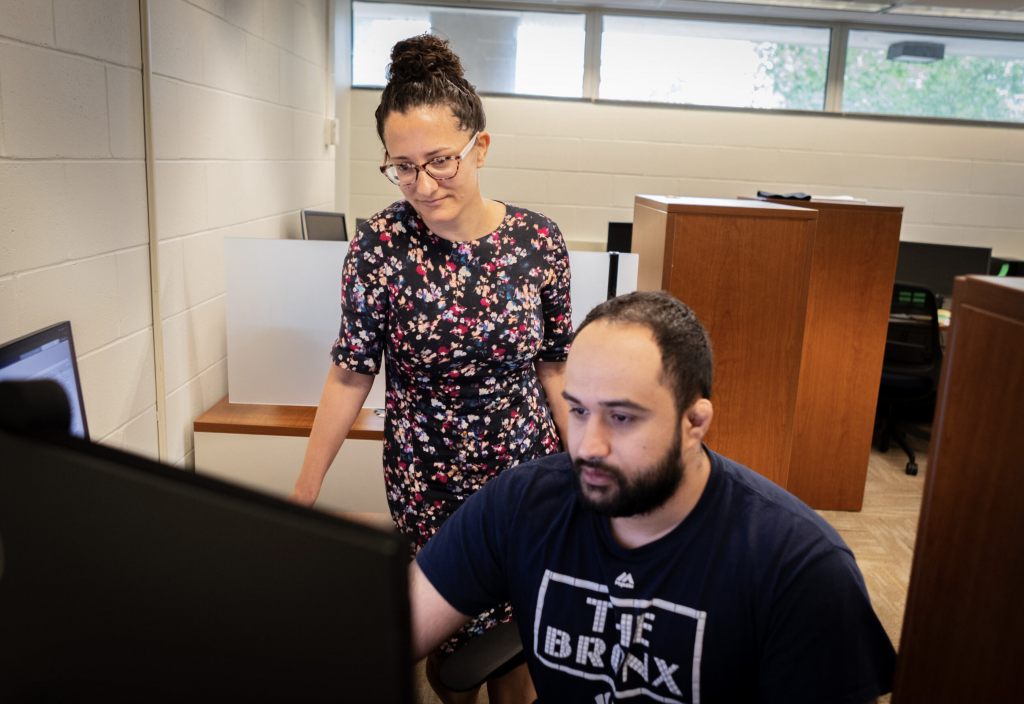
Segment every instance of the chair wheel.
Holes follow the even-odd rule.
[[[906,466],[906,475],[916,476],[918,473],[918,465],[914,462],[909,462]]]

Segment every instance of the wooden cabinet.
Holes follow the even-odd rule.
[[[923,500],[892,699],[895,704],[1020,701],[1022,694],[1020,667],[1024,660],[1024,613],[1019,596],[1024,585],[1024,424],[1021,406],[1024,395],[1024,278],[959,277],[954,285],[952,316],[933,426]]]
[[[636,196],[632,251],[640,255],[638,290],[666,290],[692,308],[706,328],[712,342],[716,367],[712,400],[716,413],[706,440],[710,448],[751,468],[785,488],[787,484],[792,441],[817,211],[756,201]]]
[[[817,200],[798,204],[818,212],[811,268],[805,328],[787,489],[814,509],[859,511],[862,506],[898,251],[903,207]],[[776,203],[790,203],[794,201],[770,200]]]

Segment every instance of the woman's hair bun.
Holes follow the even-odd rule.
[[[449,80],[458,82],[464,75],[465,71],[459,58],[452,50],[448,40],[429,34],[423,34],[397,42],[391,51],[391,62],[388,68],[388,79],[390,83],[421,82],[433,75],[441,75]]]

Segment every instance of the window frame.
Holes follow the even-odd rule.
[[[967,29],[951,26],[962,21],[946,17],[904,14],[892,15],[847,11],[830,11],[768,5],[758,6],[765,14],[744,14],[742,10],[751,6],[727,7],[724,3],[713,12],[686,12],[634,9],[596,5],[550,5],[533,2],[520,3],[485,0],[359,0],[363,2],[384,4],[390,2],[460,9],[586,14],[583,91],[582,97],[553,97],[513,93],[480,91],[480,96],[579,102],[598,104],[665,108],[680,110],[717,111],[764,114],[817,116],[833,119],[858,119],[936,124],[1024,129],[1024,122],[1011,122],[850,112],[842,112],[842,104],[849,32],[853,30],[919,34],[923,37],[958,37],[1024,42],[1024,23],[1010,20],[971,20],[979,29]],[[745,24],[754,23],[795,27],[826,28],[832,30],[823,110],[808,110],[738,107],[608,99],[598,97],[603,21],[603,16],[617,16],[674,19]],[[992,31],[990,26],[1008,22],[1020,25],[1015,32]],[[353,90],[380,90],[379,87],[353,86]],[[354,35],[349,45],[354,47]],[[354,21],[350,25],[354,34]]]
[[[434,0],[357,0],[366,4],[396,4],[413,5],[478,12],[495,11],[503,11],[557,14],[584,15],[584,45],[583,86],[581,97],[554,96],[508,92],[476,91],[480,96],[497,97],[512,97],[530,99],[566,101],[574,101],[589,100],[587,90],[587,53],[590,49],[590,15],[586,8],[566,6],[550,6],[539,4],[496,3],[476,4],[460,4],[455,0],[443,0],[439,2]],[[351,49],[349,82],[352,90],[382,90],[380,86],[356,85],[354,80],[355,16],[354,3],[350,2],[350,45]]]

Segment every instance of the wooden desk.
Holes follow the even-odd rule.
[[[243,404],[232,404],[226,395],[193,423],[195,432],[309,437],[317,409],[316,407]],[[362,408],[348,435],[347,439],[383,440],[384,418],[376,415],[372,409]]]
[[[794,419],[793,446],[785,488],[816,510],[861,510],[862,504],[895,274],[903,207],[889,205],[835,201],[793,201],[768,198],[767,202],[795,205],[816,210],[818,215],[811,268],[797,403]]]
[[[1021,701],[1020,663],[1024,662],[1024,611],[1019,600],[1024,577],[1024,431],[1020,406],[1024,395],[1024,278],[958,277],[954,286],[951,327],[940,381],[922,504],[892,698],[894,704]]]
[[[240,484],[280,497],[289,495],[299,472],[316,412],[316,407],[232,404],[226,396],[193,423],[196,472]],[[382,467],[384,419],[363,408],[326,477],[316,507],[333,512],[371,514],[388,514]]]

